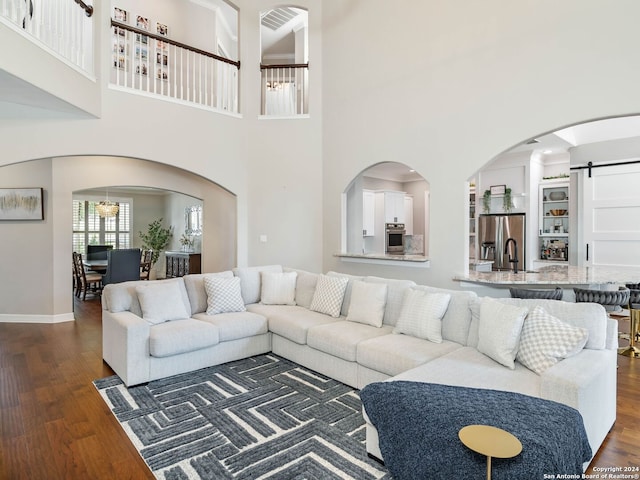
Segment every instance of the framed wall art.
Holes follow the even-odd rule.
[[[124,70],[127,68],[128,59],[127,44],[127,32],[122,28],[115,26],[113,30],[113,67]],[[113,19],[122,23],[128,23],[128,12],[118,7],[114,7]]]
[[[491,195],[504,195],[506,191],[506,185],[495,185],[490,187],[490,191]]]
[[[168,66],[168,45],[166,42],[158,40],[156,44],[156,66],[157,70],[155,78],[167,81],[169,69]],[[166,37],[168,36],[168,27],[167,25],[156,22],[156,30],[158,35]]]
[[[44,220],[43,193],[43,188],[0,188],[0,220]]]

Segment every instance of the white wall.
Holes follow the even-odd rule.
[[[441,286],[456,286],[451,277],[466,268],[466,179],[497,155],[526,139],[569,125],[603,117],[640,113],[640,98],[636,93],[640,65],[635,61],[640,32],[636,27],[640,4],[633,0],[610,2],[565,1],[511,2],[500,0],[476,3],[459,0],[407,0],[400,9],[380,0],[316,2],[296,2],[309,10],[310,117],[298,120],[259,120],[259,12],[277,4],[260,0],[239,0],[242,119],[108,89],[103,75],[100,79],[102,113],[99,119],[0,118],[1,166],[26,160],[78,155],[120,156],[149,159],[164,165],[177,165],[234,192],[238,202],[226,210],[237,221],[237,264],[279,263],[317,271],[330,269],[412,279]],[[340,196],[351,180],[368,167],[397,157],[417,170],[430,184],[431,207],[430,270],[342,263],[333,255],[340,250]],[[54,220],[53,238],[68,238],[70,219],[62,207],[74,189],[91,187],[55,178],[51,195],[56,198],[50,218]],[[62,258],[63,264],[54,263],[52,281],[67,284],[69,246],[55,244],[50,258]],[[69,312],[69,295],[55,291],[52,308],[41,304],[39,313]],[[15,62],[34,57],[29,49],[17,42],[10,54]],[[98,4],[103,25],[110,16],[111,4]],[[108,68],[111,48],[103,48],[102,68]],[[32,177],[49,186],[45,170]],[[108,168],[96,170],[114,184]],[[110,31],[104,31],[100,43],[109,45]],[[43,268],[36,258],[25,269]],[[26,305],[15,305],[11,313],[32,308]],[[259,242],[259,234],[267,234],[268,243]],[[28,290],[28,282],[15,286]]]
[[[203,268],[209,272],[238,265],[276,263],[317,271],[322,269],[322,252],[321,37],[318,30],[321,20],[319,6],[311,7],[310,49],[317,60],[310,76],[310,116],[304,119],[271,121],[259,119],[260,91],[256,86],[260,80],[259,11],[270,6],[263,1],[253,0],[240,10],[241,31],[246,33],[241,44],[242,117],[217,114],[201,109],[110,89],[104,76],[98,82],[102,107],[100,118],[87,120],[81,117],[64,119],[46,112],[26,119],[0,115],[0,140],[4,146],[0,167],[39,158],[53,159],[51,168],[40,164],[41,174],[29,177],[47,189],[56,200],[47,217],[53,224],[53,231],[42,238],[41,243],[54,241],[51,258],[57,259],[45,281],[50,290],[42,289],[40,293],[49,303],[41,305],[30,301],[3,304],[0,314],[27,311],[31,314],[54,315],[71,313],[71,297],[67,257],[71,254],[70,232],[71,224],[67,206],[73,191],[107,185],[122,185],[131,179],[130,161],[122,169],[118,167],[118,157],[153,160],[153,171],[135,176],[135,184],[164,188],[191,194],[205,201],[205,244],[203,248]],[[203,178],[203,184],[196,187],[177,178],[158,180],[158,175],[172,164]],[[108,73],[111,59],[111,29],[105,29],[100,36],[103,45],[101,66]],[[209,203],[211,180],[233,195]],[[37,255],[21,267],[26,271],[42,269],[42,263]],[[30,278],[13,279],[16,290],[30,290]],[[111,5],[105,1],[97,7],[104,20],[111,16]],[[58,157],[77,157],[84,158],[70,167]],[[19,181],[3,174],[0,178],[10,187]],[[230,250],[227,242],[215,240],[217,236],[236,239]],[[259,234],[267,234],[268,243],[259,242]],[[123,3],[135,15],[136,9]],[[167,21],[171,29],[179,24]],[[44,181],[53,174],[55,181]],[[30,58],[26,48],[24,58]],[[94,162],[94,158],[109,159]]]
[[[296,2],[296,6],[307,9],[309,13],[309,57],[314,66],[309,68],[309,118],[295,119],[279,119],[259,118],[260,107],[259,70],[260,58],[259,13],[282,3],[259,0],[246,0],[238,3],[240,10],[241,51],[242,65],[241,73],[244,136],[242,141],[247,163],[249,213],[247,241],[248,263],[252,265],[278,263],[313,271],[322,271],[323,233],[322,189],[324,184],[322,165],[323,154],[322,133],[323,63],[321,27],[323,3],[308,0]],[[339,208],[332,221],[340,222]],[[260,235],[266,235],[268,242],[260,242]]]
[[[492,158],[526,139],[568,125],[602,117],[640,111],[640,99],[635,93],[634,80],[640,72],[640,67],[634,60],[640,32],[634,25],[640,4],[629,0],[612,3],[571,1],[508,2],[503,0],[476,3],[459,0],[406,1],[398,8],[380,0],[361,2],[338,0],[323,3],[323,68],[324,268],[407,278],[443,286],[456,286],[451,276],[466,269],[465,244],[465,181]],[[392,158],[401,158],[429,181],[431,188],[431,269],[407,269],[342,263],[332,255],[339,249],[339,222],[334,221],[340,210],[340,193],[352,178],[368,166]],[[383,24],[385,35],[378,34]]]
[[[5,167],[0,169],[0,188],[23,187],[43,187],[43,191],[44,221],[0,221],[0,238],[2,238],[0,252],[0,314],[10,313],[19,315],[36,314],[51,314],[53,309],[52,283],[54,263],[54,244],[52,240],[54,226],[51,160],[45,159],[39,161]],[[65,255],[67,280],[71,279],[71,255]],[[67,213],[71,218],[71,207]]]

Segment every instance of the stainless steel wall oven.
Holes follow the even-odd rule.
[[[405,228],[405,224],[399,223],[387,223],[385,229],[386,243],[385,241],[386,249],[386,253],[391,254],[404,254]]]

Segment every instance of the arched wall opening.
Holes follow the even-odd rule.
[[[343,192],[342,235],[342,253],[383,255],[387,253],[385,225],[389,223],[403,224],[405,231],[404,248],[402,252],[397,251],[393,254],[403,253],[428,256],[429,248],[429,210],[430,188],[429,182],[412,168],[399,162],[381,162],[365,169],[352,180]],[[391,207],[391,202],[395,203],[395,207]]]
[[[535,136],[496,156],[471,176],[470,203],[475,197],[475,209],[469,208],[469,257],[470,269],[482,262],[487,252],[483,247],[484,240],[479,218],[486,214],[501,214],[502,199],[492,194],[487,209],[483,204],[484,194],[494,185],[512,187],[513,211],[524,213],[527,219],[526,248],[526,269],[535,270],[549,266],[640,266],[640,231],[627,221],[632,212],[640,212],[640,196],[632,186],[640,182],[640,116],[612,117],[586,121]]]
[[[211,181],[182,169],[152,161],[125,157],[99,156],[72,156],[33,160],[0,167],[2,187],[29,186],[44,188],[44,221],[2,222],[4,248],[0,253],[0,262],[7,277],[12,279],[0,293],[0,321],[31,321],[50,322],[72,320],[72,285],[70,281],[72,242],[72,200],[74,192],[110,185],[156,188],[185,194],[203,200],[202,271],[226,270],[235,266],[237,258],[237,197],[231,192]]]

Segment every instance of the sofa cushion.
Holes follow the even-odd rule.
[[[394,376],[405,371],[428,362],[447,353],[463,347],[459,344],[445,340],[441,343],[433,343],[416,337],[405,335],[386,335],[363,341],[357,345],[357,360],[358,364],[390,376]]]
[[[206,313],[210,315],[229,312],[241,312],[246,310],[241,294],[240,278],[236,277],[232,278],[205,277],[204,281],[208,304]]]
[[[365,279],[366,282],[375,283],[383,283],[387,285],[387,298],[384,315],[383,323],[387,325],[395,326],[399,317],[403,304],[405,291],[409,288],[416,286],[415,282],[408,280],[389,279],[372,276],[367,276]]]
[[[142,311],[142,317],[151,324],[156,324],[172,320],[186,319],[190,317],[190,307],[189,303],[185,304],[183,300],[183,292],[185,289],[183,282],[142,282],[136,286],[136,290]]]
[[[587,329],[589,333],[587,342],[584,348],[593,349],[606,349],[607,335],[607,324],[608,316],[603,306],[595,303],[578,303],[554,300],[532,299],[501,298],[496,300],[508,305],[524,306],[531,310],[537,306],[541,306],[549,314],[570,325]],[[480,300],[476,299],[471,305],[472,319],[467,345],[472,346],[477,346],[478,337],[479,305]]]
[[[245,267],[239,267],[232,269],[235,276],[241,278],[241,293],[245,304],[256,303],[260,302],[261,284],[261,272],[267,272],[280,273],[283,271],[281,265],[269,265],[265,266]]]
[[[295,296],[297,272],[282,272],[278,273],[268,272],[261,272],[261,294],[260,303],[271,305],[295,305]]]
[[[549,368],[563,359],[568,358],[580,352],[586,343],[588,336],[588,330],[571,326],[550,315],[542,307],[537,306],[529,314],[525,320],[521,335],[518,353],[516,357],[518,361],[536,373],[541,374]]]
[[[193,274],[185,275],[183,278],[191,307],[191,314],[205,312],[207,308],[207,296],[204,284],[204,277],[211,276],[223,278],[233,278],[233,272],[229,270],[221,272],[200,274]]]
[[[247,309],[252,312],[258,313],[268,318],[269,330],[273,333],[304,346],[307,342],[307,333],[310,328],[317,325],[322,325],[336,322],[341,320],[341,318],[335,318],[328,315],[312,311],[300,306],[274,306],[258,304],[247,305]]]
[[[423,290],[417,289],[408,289],[405,293],[404,304],[399,319],[392,333],[410,335],[437,343],[441,343],[443,340],[441,331],[442,329],[442,318],[446,311],[451,298],[451,294],[439,293],[429,293]]]
[[[308,330],[307,339],[307,343],[310,347],[323,352],[348,361],[355,362],[357,355],[357,347],[360,342],[383,335],[391,334],[392,327],[383,325],[382,327],[378,328],[358,323],[345,321],[339,321],[337,322],[313,327]]]
[[[510,369],[515,369],[515,361],[524,320],[528,312],[527,307],[518,307],[504,304],[485,296],[482,301],[480,308],[479,337],[477,350]]]
[[[467,344],[469,330],[472,318],[471,313],[470,306],[474,299],[478,298],[475,292],[444,289],[419,285],[413,288],[423,290],[429,293],[443,293],[450,294],[451,298],[447,310],[442,319],[442,335],[443,339],[452,341],[463,345]]]
[[[193,351],[213,346],[219,343],[219,332],[217,327],[208,323],[193,319],[183,319],[154,325],[150,328],[149,341],[149,352],[151,356],[158,357],[165,357]]]
[[[351,300],[346,320],[370,325],[378,328],[382,326],[387,298],[387,285],[383,283],[370,283],[362,281],[355,281],[353,285]]]
[[[296,282],[295,301],[296,304],[309,309],[314,295],[319,274],[297,269],[284,268],[284,272],[296,272],[297,274]]]
[[[106,285],[103,290],[102,297],[103,308],[113,313],[128,311],[139,317],[143,316],[136,289],[137,286],[143,284],[159,284],[175,282],[185,284],[182,277],[149,282],[137,280]],[[187,306],[189,303],[189,299],[185,288],[182,290],[182,300]]]
[[[208,315],[205,313],[195,314],[193,318],[214,325],[218,328],[219,334],[219,341],[224,342],[264,334],[268,332],[268,322],[265,316],[247,311],[242,312],[236,312],[222,313],[214,315]]]
[[[318,279],[317,286],[311,303],[310,310],[326,314],[337,318],[340,314],[348,282],[348,279],[344,277],[321,275]]]
[[[365,277],[341,273],[333,271],[329,271],[326,275],[330,277],[346,279],[347,280],[347,284],[341,309],[340,314],[345,317],[347,316],[350,303],[352,287],[354,281],[361,280]]]
[[[463,347],[452,351],[427,363],[393,377],[390,381],[399,380],[426,382],[473,388],[482,388],[509,391],[539,397],[541,396],[542,378],[516,361],[514,370],[508,369],[471,347]]]

